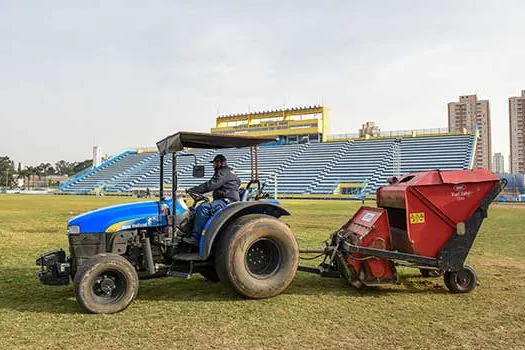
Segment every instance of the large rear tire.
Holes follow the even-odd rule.
[[[110,314],[119,312],[127,308],[137,295],[138,289],[138,276],[136,270],[126,259],[119,255],[115,254],[99,254],[90,258],[81,269],[76,272],[74,283],[76,299],[82,308],[91,313],[102,314]]]
[[[215,255],[215,260],[217,272],[222,282],[244,297],[256,299],[273,297],[283,292],[291,283],[296,273],[299,261],[299,250],[296,240],[288,226],[273,217],[265,215],[247,215],[234,221],[221,235]]]

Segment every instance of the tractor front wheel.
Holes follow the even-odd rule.
[[[233,222],[222,234],[216,251],[215,258],[217,272],[222,282],[231,287],[239,294],[248,298],[258,299],[276,296],[285,290],[291,283],[296,273],[299,260],[299,249],[295,238],[289,227],[277,219],[266,215],[246,215]]]
[[[136,296],[138,291],[138,276],[136,270],[126,259],[119,255],[115,254],[99,254],[90,258],[80,270],[76,273],[74,282],[76,298],[81,307],[90,313],[103,314],[108,314],[120,312],[129,306]]]
[[[468,293],[472,291],[477,285],[477,276],[474,269],[466,264],[464,268],[459,271],[453,271],[444,273],[444,278],[445,284],[450,291],[454,293]]]

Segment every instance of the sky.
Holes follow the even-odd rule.
[[[319,104],[331,107],[331,133],[357,132],[364,121],[375,121],[384,130],[447,127],[447,103],[458,99],[458,95],[475,94],[491,103],[493,152],[503,152],[507,168],[509,147],[508,98],[525,90],[525,1],[284,1],[14,1],[0,0],[0,152],[26,165],[61,160],[76,161],[91,158],[92,146],[97,145],[110,156],[127,148],[151,145],[168,134],[181,130],[206,132],[213,126],[216,115]]]

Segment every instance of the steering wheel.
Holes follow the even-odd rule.
[[[249,199],[257,200],[262,199],[269,198],[269,194],[263,192],[266,185],[266,182],[262,183],[261,182],[260,180],[252,180],[247,184],[246,189],[246,191],[249,191],[246,200],[251,200]],[[253,189],[252,191],[252,187],[256,187]]]
[[[187,190],[188,195],[192,198],[193,202],[193,207],[194,207],[200,202],[210,202],[210,199],[202,194]]]

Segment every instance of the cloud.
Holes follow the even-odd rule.
[[[353,132],[366,120],[377,121],[383,130],[446,126],[446,104],[462,94],[473,93],[491,100],[493,121],[493,151],[508,153],[507,98],[525,88],[524,50],[521,35],[525,30],[522,14],[525,4],[519,1],[506,3],[445,1],[439,2],[385,1],[380,4],[339,1],[255,2],[142,2],[136,1],[87,3],[65,2],[46,3],[0,2],[0,120],[1,124],[0,151],[27,163],[63,159],[74,160],[90,157],[93,141],[110,154],[128,147],[151,144],[166,134],[180,129],[206,131],[213,125],[215,115],[321,103],[332,107],[332,131]]]

